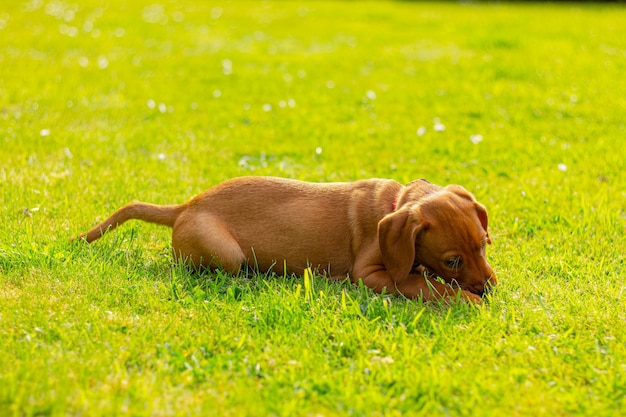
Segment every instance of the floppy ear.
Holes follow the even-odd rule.
[[[407,278],[412,268],[415,261],[415,252],[416,238],[419,232],[425,227],[425,223],[421,220],[415,211],[408,208],[386,215],[378,224],[378,240],[379,246],[386,269],[390,275],[394,282],[400,282]]]
[[[482,226],[486,233],[486,235],[487,243],[491,244],[491,240],[489,236],[488,229],[488,215],[485,206],[475,201],[474,200],[474,205],[480,222]]]

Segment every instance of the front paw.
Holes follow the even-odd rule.
[[[482,298],[478,295],[471,292],[465,290],[461,290],[461,294],[462,298],[467,300],[468,301],[478,304],[482,303]]]

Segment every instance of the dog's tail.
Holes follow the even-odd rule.
[[[134,219],[141,220],[146,222],[159,224],[164,226],[173,227],[175,222],[178,217],[185,209],[186,205],[157,205],[139,202],[126,205],[114,212],[110,217],[87,232],[83,233],[76,237],[71,239],[71,241],[78,240],[84,240],[88,243],[98,239],[105,233],[114,229],[129,220]]]

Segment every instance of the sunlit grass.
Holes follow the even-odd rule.
[[[412,2],[82,2],[9,0],[0,5],[0,261],[0,415],[8,415],[468,415],[616,415],[625,408],[626,376],[624,256],[626,216],[626,129],[624,8],[610,5],[467,5]],[[482,306],[429,304],[370,293],[366,288],[312,277],[194,273],[171,262],[168,229],[130,222],[91,246],[70,245],[67,240],[127,202],[178,203],[231,176],[274,175],[314,181],[344,181],[372,177],[394,178],[402,182],[424,177],[437,184],[458,183],[472,191],[489,210],[492,244],[487,254],[501,284]]]

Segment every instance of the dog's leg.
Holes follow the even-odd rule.
[[[411,298],[419,298],[420,295],[426,301],[439,299],[443,299],[447,301],[454,301],[460,298],[476,303],[482,302],[481,296],[462,289],[456,289],[433,279],[428,278],[423,275],[415,275],[411,274],[405,281],[397,285],[399,291]],[[416,297],[414,294],[420,294]]]
[[[222,269],[231,274],[235,274],[239,271],[246,259],[243,251],[225,224],[215,216],[207,213],[183,213],[173,227],[172,245],[175,258],[180,261],[188,262],[197,267],[207,267],[213,269]]]
[[[355,260],[354,269],[351,275],[355,279],[361,279],[365,285],[378,293],[401,294],[408,298],[416,299],[420,298],[425,301],[443,299],[454,300],[460,290],[456,290],[448,286],[436,281],[428,279],[422,274],[408,274],[403,280],[399,281],[394,280],[385,266],[380,260],[376,247],[372,247],[361,252],[361,256]],[[460,296],[475,302],[479,302],[480,298],[473,294],[463,291]]]
[[[430,301],[442,299],[449,301],[453,301],[459,297],[476,303],[481,303],[481,298],[477,295],[464,290],[455,289],[434,280],[429,279],[422,275],[417,275],[411,274],[403,281],[399,283],[393,281],[391,277],[386,270],[379,270],[368,275],[362,279],[363,283],[368,287],[379,293],[384,292],[394,294],[401,294],[408,298],[416,299],[420,298],[424,301]]]

